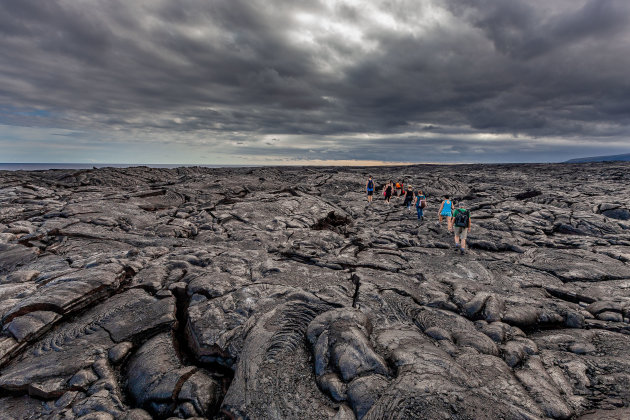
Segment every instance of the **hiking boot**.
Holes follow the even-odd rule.
[[[462,255],[466,254],[466,250],[463,248],[458,249],[460,250],[460,254]]]

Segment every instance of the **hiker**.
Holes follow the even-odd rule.
[[[372,201],[374,189],[375,184],[373,178],[372,180],[372,176],[368,176],[370,177],[366,183],[366,190],[368,203],[372,203]]]
[[[470,212],[464,208],[456,208],[453,213],[453,224],[455,247],[456,252],[459,248],[460,253],[463,254],[466,252],[466,241],[468,233],[471,231],[471,221]]]
[[[385,185],[384,190],[385,201],[388,205],[390,204],[390,200],[393,192],[394,187],[393,186],[393,181],[391,180]]]
[[[423,220],[423,210],[426,206],[426,198],[423,194],[422,190],[419,189],[416,193],[415,196],[415,204],[417,212],[418,222],[422,222]]]
[[[400,197],[402,194],[403,183],[399,180],[398,180],[395,185],[396,195],[398,197]]]
[[[414,197],[413,188],[412,186],[408,185],[403,204],[409,210],[411,210],[411,205],[413,201]]]
[[[448,231],[452,231],[452,202],[449,198],[449,195],[445,195],[445,199],[442,203],[439,210],[438,209],[439,220],[437,224],[440,227],[444,216],[446,218]]]

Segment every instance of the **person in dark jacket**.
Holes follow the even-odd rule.
[[[393,183],[391,180],[385,185],[383,193],[385,198],[385,202],[389,205],[390,204],[390,200],[393,193],[394,187]]]
[[[414,200],[413,188],[412,187],[408,185],[403,204],[409,210],[411,210],[411,205]]]
[[[369,178],[365,185],[368,203],[372,203],[372,200],[375,188],[375,183],[371,176],[369,176]]]
[[[422,222],[423,220],[423,210],[425,206],[426,208],[426,198],[423,194],[422,190],[418,190],[415,195],[415,204],[417,212],[418,222]]]

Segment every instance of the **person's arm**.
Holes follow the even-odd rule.
[[[468,232],[472,231],[471,230],[471,216],[469,212],[469,219],[468,228]]]
[[[442,212],[444,205],[444,201],[443,201],[438,211],[438,215],[439,214]]]

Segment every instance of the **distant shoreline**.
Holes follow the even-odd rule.
[[[612,155],[589,157],[577,158],[568,160],[563,163],[577,163],[600,162],[623,162],[630,161],[630,153],[626,154]]]
[[[424,162],[399,164],[390,162],[380,165],[349,165],[313,164],[309,163],[299,164],[294,163],[281,165],[274,164],[258,165],[252,164],[248,165],[230,164],[221,165],[201,164],[161,164],[139,163],[130,164],[96,163],[0,163],[0,171],[34,171],[57,170],[86,170],[108,168],[123,168],[145,167],[159,169],[189,168],[194,167],[213,169],[264,168],[266,167],[271,168],[327,167],[380,168],[388,167],[433,166],[454,166],[477,165],[497,166],[504,165],[514,165],[518,166],[527,165],[565,165],[589,163],[622,163],[625,161],[608,161],[604,160],[600,161],[582,161],[572,160],[561,162],[453,162]]]

